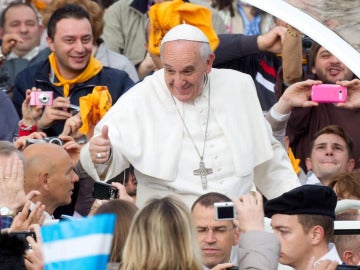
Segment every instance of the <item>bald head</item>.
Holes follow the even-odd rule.
[[[33,178],[37,173],[45,170],[49,172],[53,171],[55,166],[56,161],[61,157],[68,157],[70,158],[66,151],[60,146],[55,144],[47,143],[36,143],[38,144],[33,144],[27,147],[23,152],[24,157],[25,161],[25,175],[32,176],[28,179],[32,182]]]
[[[71,195],[74,188],[74,183],[78,181],[78,177],[73,170],[74,165],[70,156],[61,146],[49,143],[39,143],[28,146],[23,152],[25,160],[25,177],[24,188],[26,193],[34,189],[40,191],[41,195],[36,199],[45,204],[46,211],[51,214],[58,206],[70,204],[71,200]]]

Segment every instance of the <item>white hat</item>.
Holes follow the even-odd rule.
[[[183,40],[196,41],[209,43],[209,41],[205,34],[198,28],[194,26],[187,24],[181,24],[174,27],[166,33],[166,34],[162,40],[161,45],[162,45],[167,42],[172,41],[179,40]]]

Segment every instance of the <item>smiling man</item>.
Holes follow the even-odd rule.
[[[78,175],[74,172],[74,165],[68,153],[59,145],[48,143],[41,143],[28,146],[23,152],[25,160],[25,174],[24,187],[25,193],[35,190],[40,191],[40,195],[33,199],[33,203],[40,202],[45,205],[46,219],[50,220],[56,208],[60,206],[71,204],[71,196],[74,189],[74,185],[79,179]]]
[[[48,22],[48,33],[47,42],[52,52],[47,59],[25,70],[19,74],[15,82],[15,90],[13,100],[19,115],[21,115],[21,105],[25,98],[25,91],[34,87],[39,88],[43,91],[52,91],[54,96],[53,106],[44,106],[43,112],[41,117],[37,122],[38,128],[43,129],[50,136],[54,136],[58,135],[62,132],[65,120],[72,116],[68,109],[70,104],[79,105],[79,98],[92,92],[94,86],[107,86],[114,102],[128,89],[133,85],[133,81],[131,80],[126,72],[113,68],[105,67],[92,55],[93,43],[93,33],[88,13],[78,5],[68,4],[54,11]]]
[[[219,42],[212,28],[205,26],[203,30],[188,24],[174,26],[161,41],[160,55],[164,67],[133,87],[127,94],[122,97],[96,126],[93,139],[81,150],[81,163],[90,176],[96,180],[107,180],[113,178],[132,163],[138,184],[137,191],[137,205],[143,205],[150,197],[177,194],[190,207],[199,196],[210,191],[218,191],[230,197],[238,197],[249,192],[254,184],[268,198],[272,198],[298,185],[298,180],[280,143],[273,138],[270,129],[263,116],[257,96],[254,83],[250,76],[236,71],[212,68],[214,57],[213,50]],[[211,19],[210,11],[207,18]]]
[[[273,127],[278,126],[283,126],[290,140],[290,144],[295,156],[301,160],[301,166],[304,171],[307,171],[305,161],[308,154],[308,147],[315,133],[326,126],[331,125],[340,125],[354,140],[354,149],[355,168],[360,168],[360,143],[354,139],[360,137],[360,129],[356,128],[360,125],[360,108],[349,109],[334,105],[333,103],[312,103],[309,101],[311,96],[311,88],[313,84],[334,84],[343,81],[349,81],[354,78],[354,74],[343,62],[324,47],[314,41],[310,47],[306,69],[303,70],[300,62],[296,63],[295,59],[302,59],[302,57],[296,57],[296,55],[302,55],[301,42],[301,33],[297,32],[293,29],[288,29],[284,45],[288,53],[283,54],[283,66],[284,72],[298,74],[299,76],[287,81],[285,79],[286,85],[282,83],[282,74],[280,71],[275,89],[276,96],[280,98],[277,103],[272,107],[267,116]],[[317,79],[311,83],[302,80],[309,79]],[[287,41],[294,45],[292,46],[286,45]],[[296,72],[292,71],[292,66]],[[295,83],[292,82],[301,80]]]

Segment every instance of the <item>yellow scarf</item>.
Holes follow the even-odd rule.
[[[288,148],[288,156],[292,165],[293,168],[296,174],[298,175],[300,171],[300,165],[299,167],[300,161],[300,159],[296,159],[291,148],[289,146]]]
[[[79,101],[80,109],[80,116],[82,121],[82,125],[79,131],[83,134],[87,135],[89,131],[92,132],[94,127],[101,119],[112,106],[112,99],[107,87],[108,86],[95,86],[91,94],[86,96],[80,97]]]
[[[69,80],[61,76],[58,69],[54,52],[52,52],[49,56],[48,58],[51,66],[59,82],[55,83],[54,84],[54,85],[59,86],[63,86],[63,93],[65,97],[68,97],[70,92],[70,87],[72,84],[81,83],[85,82],[100,72],[103,66],[99,61],[95,59],[93,55],[91,55],[89,62],[87,66],[83,72],[77,77],[73,79]]]

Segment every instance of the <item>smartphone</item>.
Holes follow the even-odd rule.
[[[318,85],[313,85],[312,88],[311,93],[311,97],[312,101],[318,102],[321,103],[335,103],[346,102],[347,96],[347,88],[339,85],[333,84],[322,84]]]
[[[236,211],[233,203],[231,202],[216,202],[215,204],[214,202],[215,219],[218,220],[231,220],[235,219],[236,215]]]
[[[97,199],[106,200],[113,200],[118,198],[119,190],[115,187],[110,184],[106,183],[99,182],[95,182],[93,188],[92,197]]]
[[[32,248],[30,244],[27,242],[26,237],[29,236],[31,236],[36,242],[36,236],[35,232],[31,231],[12,231],[14,232],[10,232],[9,235],[14,236],[23,241],[25,246],[25,249],[30,249]]]
[[[338,265],[336,269],[337,270],[360,270],[360,266],[344,265]]]

